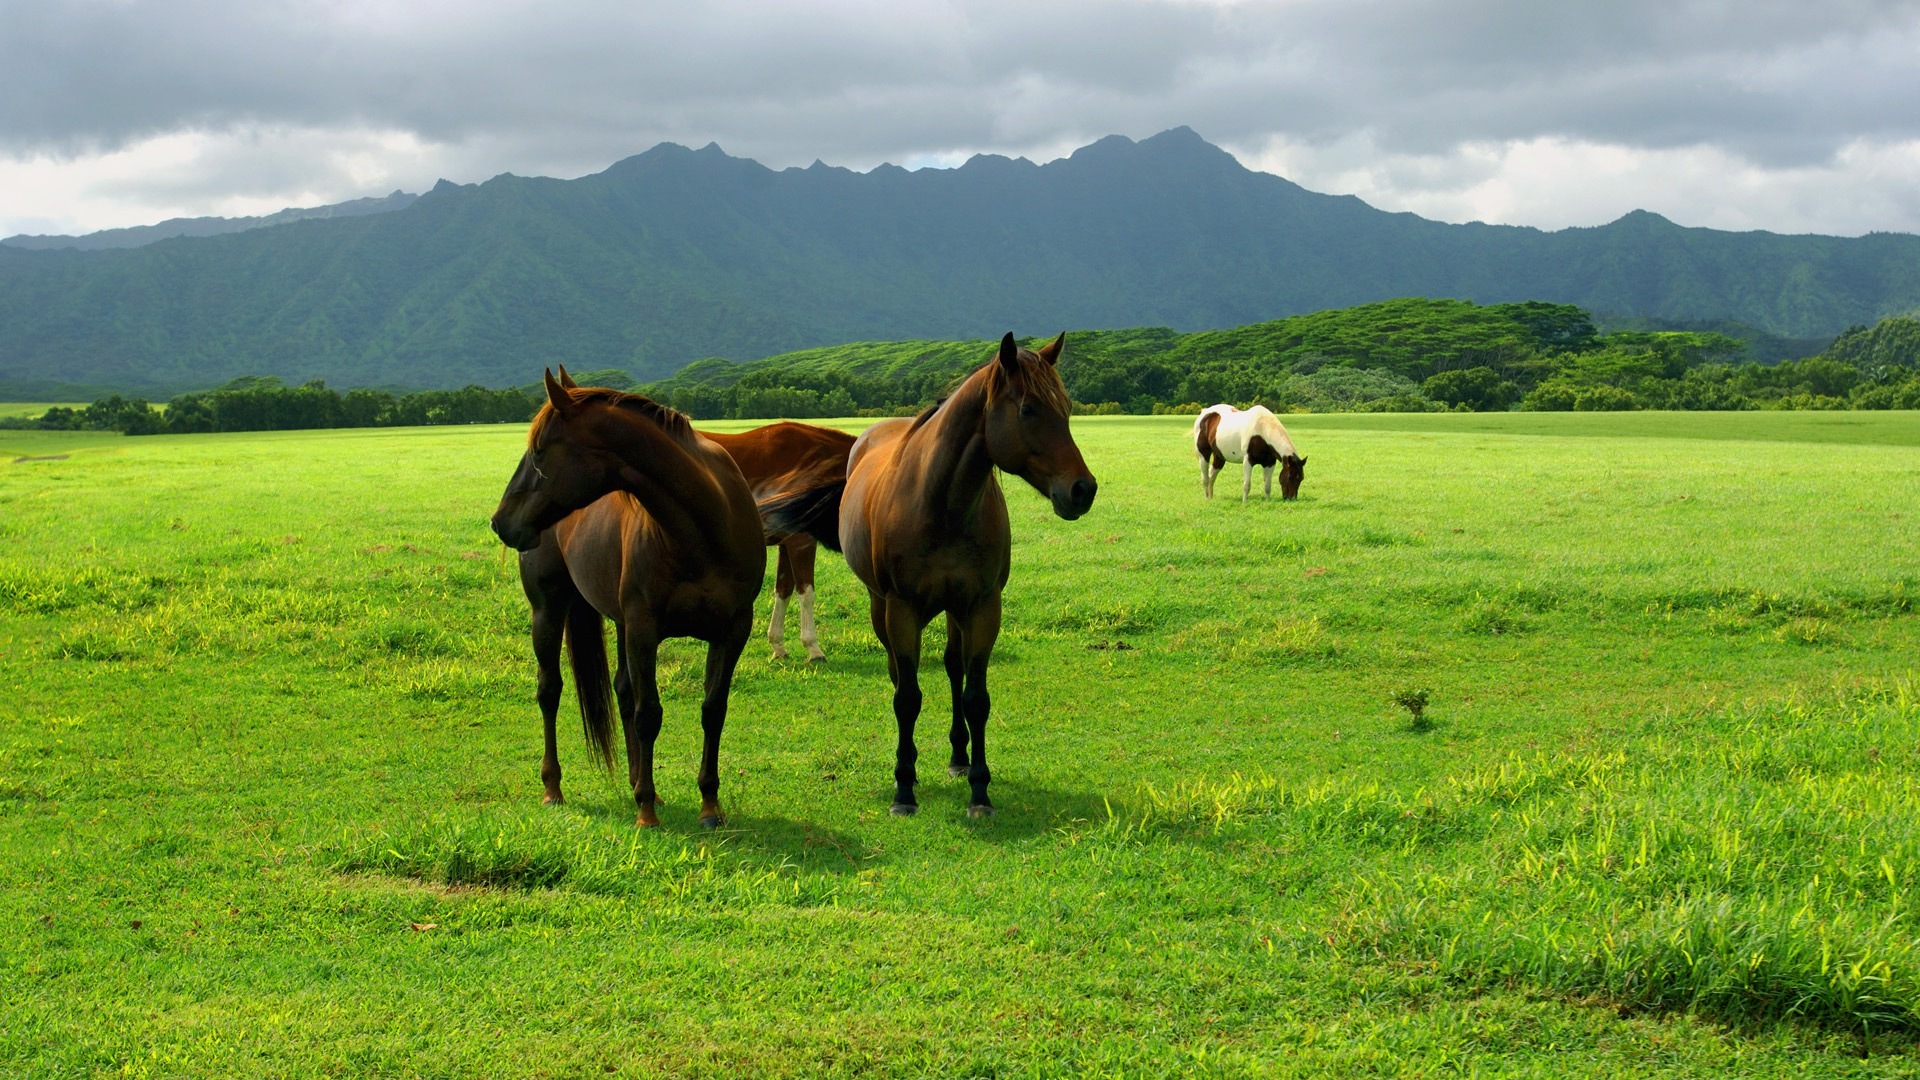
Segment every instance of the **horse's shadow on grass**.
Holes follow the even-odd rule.
[[[664,838],[697,841],[740,853],[774,857],[811,873],[841,874],[853,872],[875,863],[874,855],[864,852],[862,842],[858,836],[814,822],[756,813],[731,814],[719,828],[705,828],[698,824],[699,804],[697,797],[669,802],[663,798],[656,805],[661,822],[656,834]],[[566,809],[607,823],[635,828],[633,802],[619,798],[568,803]]]

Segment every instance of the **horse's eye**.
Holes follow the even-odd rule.
[[[1039,411],[1037,407],[1030,403],[1023,403],[1020,408],[1020,415],[1026,419],[1031,419],[1039,416]]]

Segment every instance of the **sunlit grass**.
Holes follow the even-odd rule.
[[[0,470],[0,1072],[12,1074],[1125,1075],[1399,1072],[1902,1075],[1920,1022],[1910,896],[1919,857],[1914,690],[1920,453],[1888,417],[1839,442],[1827,414],[1799,414],[1757,430],[1719,417],[1637,418],[1603,439],[1589,417],[1544,418],[1433,417],[1406,431],[1348,416],[1287,418],[1311,464],[1299,502],[1202,501],[1181,418],[1089,418],[1074,423],[1102,491],[1092,514],[1068,524],[1008,477],[1017,542],[988,733],[998,817],[973,823],[944,771],[946,709],[938,624],[928,634],[920,816],[890,817],[893,723],[863,594],[837,558],[820,566],[821,665],[772,661],[757,637],[737,678],[722,760],[726,829],[696,827],[700,646],[671,642],[663,654],[662,831],[637,834],[623,780],[599,771],[563,716],[567,805],[542,808],[524,599],[484,522],[523,442],[514,428],[150,438],[0,431]],[[1427,691],[1420,730],[1396,697]]]

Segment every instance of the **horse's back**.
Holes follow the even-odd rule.
[[[811,481],[828,482],[844,474],[848,454],[855,441],[854,436],[837,430],[791,421],[782,421],[738,434],[702,432],[703,436],[716,443],[730,455],[757,495],[771,483],[773,490],[784,489],[787,478],[802,473]]]

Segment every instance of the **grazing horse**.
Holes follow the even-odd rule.
[[[1001,594],[1009,576],[1011,535],[1007,507],[994,469],[1022,478],[1050,499],[1056,515],[1072,521],[1092,507],[1097,486],[1069,432],[1070,401],[1056,367],[1065,335],[1035,352],[1017,347],[1011,332],[1002,339],[997,356],[965,379],[947,398],[915,417],[882,421],[867,430],[853,445],[840,511],[840,535],[848,565],[869,589],[872,625],[887,653],[898,733],[893,813],[910,814],[917,810],[914,726],[923,702],[917,676],[923,629],[940,612],[947,616],[945,664],[953,700],[950,776],[966,775],[971,785],[970,817],[992,814],[984,739],[990,701],[986,681],[987,666],[1001,623]]]
[[[838,430],[784,420],[737,434],[703,431],[702,435],[728,452],[742,472],[758,503],[802,489],[816,489],[845,479],[847,458],[855,436]],[[801,641],[811,662],[825,659],[818,642],[814,614],[814,573],[817,532],[832,533],[824,538],[829,550],[838,550],[836,517],[828,514],[824,521],[765,535],[768,546],[777,546],[776,593],[767,635],[776,659],[789,657],[784,644],[785,617],[789,599],[798,596]],[[571,390],[576,384],[563,371],[560,382]]]
[[[795,491],[827,488],[845,481],[849,453],[856,439],[853,435],[833,429],[786,421],[735,434],[701,432],[705,437],[721,446],[735,460],[758,502],[766,502]],[[772,527],[766,532],[766,544],[778,547],[775,598],[767,635],[775,658],[785,659],[784,627],[788,598],[798,596],[801,641],[811,662],[825,659],[818,642],[814,614],[814,573],[817,540],[823,540],[831,550],[838,550],[837,518],[827,514],[820,524],[791,529]]]
[[[659,641],[668,637],[693,637],[709,643],[701,717],[705,741],[698,775],[702,825],[714,827],[724,819],[718,800],[718,753],[733,672],[752,630],[753,605],[763,583],[766,556],[759,515],[746,481],[727,452],[695,432],[686,416],[643,397],[607,389],[568,387],[546,374],[548,401],[532,422],[528,446],[492,520],[493,530],[519,552],[522,582],[530,603],[545,735],[542,775],[547,803],[562,802],[554,725],[561,689],[557,660],[565,632],[589,743],[610,767],[613,756],[602,616],[615,622],[622,669],[616,683],[639,826],[658,826],[652,754],[663,719],[656,674]]]
[[[1249,498],[1253,466],[1258,465],[1264,468],[1265,496],[1271,499],[1274,465],[1280,465],[1283,500],[1295,499],[1304,477],[1305,457],[1299,455],[1283,425],[1273,413],[1260,404],[1243,411],[1225,403],[1209,407],[1197,417],[1193,429],[1196,451],[1199,457],[1205,497],[1213,497],[1215,479],[1227,461],[1243,463],[1243,503]]]

